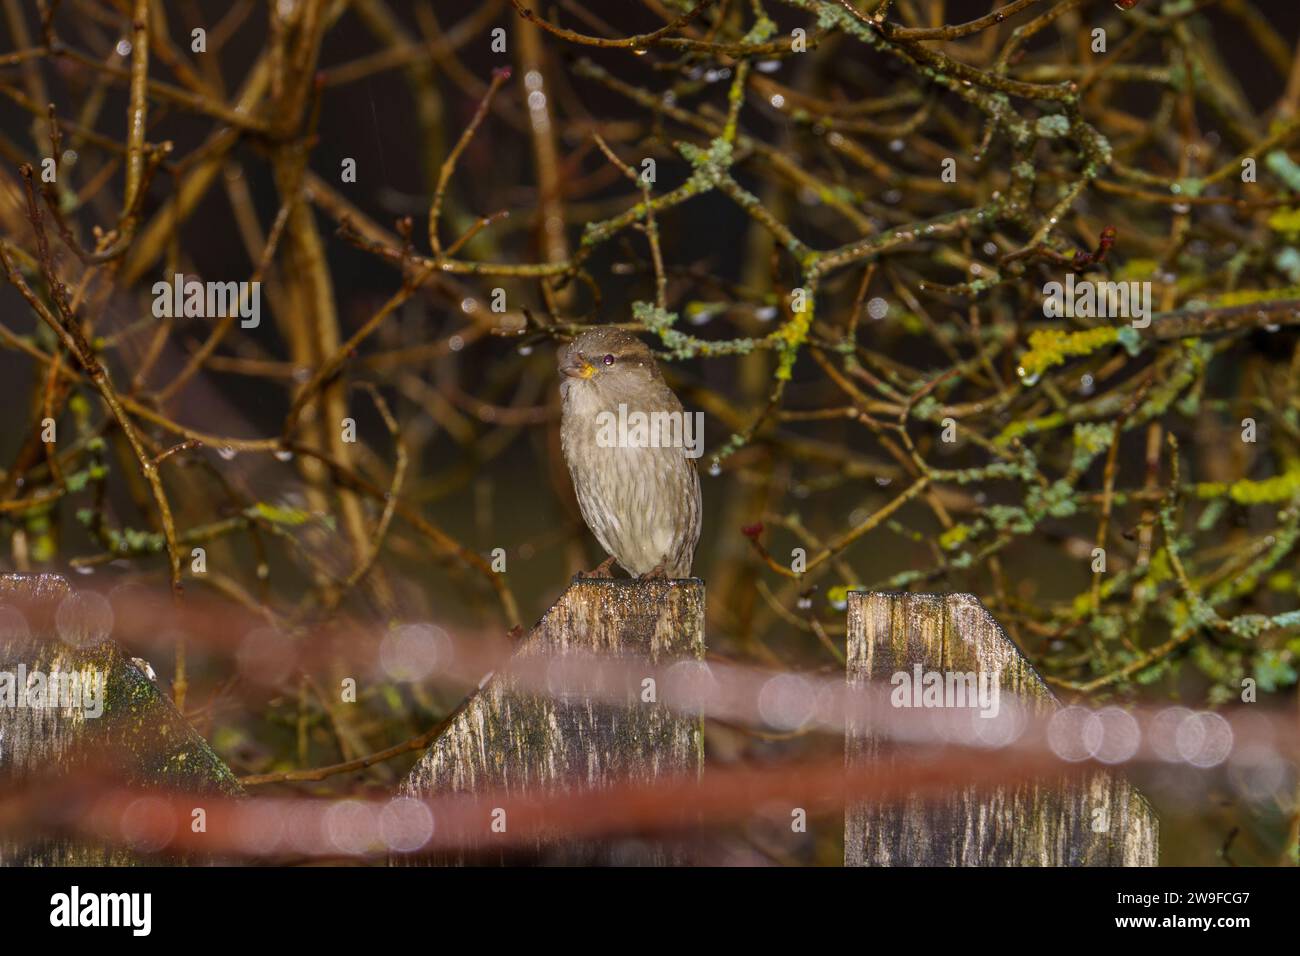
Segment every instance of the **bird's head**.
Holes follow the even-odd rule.
[[[660,377],[653,354],[647,345],[631,333],[615,328],[598,328],[585,331],[558,351],[558,367],[562,377],[561,386],[563,392],[579,384],[594,386],[602,391],[619,391],[650,383]]]

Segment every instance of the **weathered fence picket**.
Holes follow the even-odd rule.
[[[860,804],[846,809],[845,864],[850,866],[887,865],[1005,866],[1010,865],[1156,865],[1158,821],[1145,799],[1119,775],[1097,771],[1083,778],[1040,779],[987,792],[964,789],[942,799],[912,799],[887,805]],[[994,618],[972,594],[850,593],[848,609],[847,669],[850,685],[890,690],[893,674],[913,675],[918,664],[923,672],[991,674],[1003,694],[1016,695],[1022,705],[1043,715],[1058,707],[1053,695]],[[850,727],[846,740],[847,761],[890,760],[896,748],[873,735],[870,727]]]
[[[521,692],[507,679],[493,678],[474,696],[413,768],[403,788],[410,795],[457,792],[516,792],[569,786],[598,787],[616,780],[642,780],[703,770],[703,741],[699,718],[678,714],[655,702],[619,706]],[[673,658],[703,658],[704,585],[698,580],[646,581],[577,579],[522,642],[517,655],[562,655],[568,650],[632,656],[658,663]],[[597,847],[558,840],[538,843],[538,857],[549,862],[657,862],[668,858],[661,852],[646,854],[642,843],[626,854],[617,847]],[[509,827],[508,800],[496,822],[485,818],[482,849],[490,849],[492,822]]]
[[[108,768],[126,783],[172,790],[233,796],[244,792],[233,774],[147,675],[110,640],[97,640],[78,646],[88,630],[66,579],[56,574],[0,574],[0,670],[4,683],[0,697],[0,786],[41,776],[70,775]],[[27,842],[0,833],[0,865],[127,865],[155,861],[118,844],[43,838]],[[103,693],[88,715],[86,706],[48,707],[34,698],[38,684],[48,692],[50,675],[75,675],[82,681],[97,681]],[[29,689],[34,699],[23,700]]]

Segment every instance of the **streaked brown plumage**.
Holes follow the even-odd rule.
[[[628,412],[685,414],[679,401],[663,380],[650,349],[636,337],[620,329],[590,329],[558,351],[562,401],[561,441],[583,519],[607,553],[633,576],[688,577],[701,526],[701,494],[697,468],[683,447],[604,447],[598,439],[602,411],[617,416],[622,403]],[[593,575],[608,574],[608,560]]]

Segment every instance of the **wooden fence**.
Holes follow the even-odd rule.
[[[845,813],[845,865],[1071,865],[1157,865],[1157,820],[1147,801],[1119,775],[1098,771],[1082,779],[1042,779],[988,792],[961,790],[944,799],[849,807]],[[850,593],[849,598],[847,652],[850,685],[894,687],[894,675],[905,674],[912,685],[916,674],[974,675],[964,687],[979,686],[982,674],[997,684],[1000,699],[1014,698],[1032,714],[1046,714],[1058,706],[1046,685],[989,612],[972,594]],[[851,727],[845,739],[848,761],[891,760],[898,748],[874,736],[869,727]]]
[[[671,712],[635,685],[625,688],[629,697],[643,702],[634,708],[602,705],[580,698],[521,692],[510,679],[489,679],[419,760],[402,787],[414,797],[451,792],[500,792],[507,795],[566,785],[600,787],[616,780],[648,780],[659,776],[702,772],[704,754],[701,721]],[[523,641],[517,655],[560,659],[566,651],[577,650],[658,663],[679,658],[702,659],[704,650],[704,588],[696,581],[647,582],[576,580]],[[640,841],[599,846],[569,842],[558,837],[536,846],[536,858],[548,863],[671,862],[673,849],[663,844],[650,848]],[[509,804],[505,801],[494,824],[508,826]]]
[[[547,694],[502,675],[485,680],[421,757],[399,789],[417,797],[459,792],[504,794],[500,825],[507,826],[509,795],[705,773],[702,720],[659,703],[653,679],[628,676],[627,704],[598,702],[571,691]],[[845,865],[1154,865],[1157,861],[1157,820],[1145,800],[1117,774],[1098,770],[1085,777],[1039,779],[992,790],[958,789],[942,798],[845,807]],[[88,735],[111,746],[128,777],[145,784],[228,796],[242,793],[233,775],[142,671],[110,641],[74,650],[56,640],[55,609],[70,593],[66,581],[53,575],[0,577],[0,670],[85,667],[106,675],[108,690],[104,721],[0,708],[0,781],[22,779],[77,751]],[[1044,684],[985,608],[971,595],[859,593],[849,595],[847,685],[889,690],[903,675],[956,674],[1014,697],[1041,715],[1059,706]],[[576,580],[521,642],[516,655],[560,661],[572,651],[656,664],[704,659],[704,584],[695,579],[657,582]],[[579,844],[558,833],[540,838],[527,856],[498,857],[501,861],[666,863],[686,860],[681,845],[634,840]],[[128,863],[136,857],[120,849],[63,843],[16,850],[0,839],[0,863],[61,862]],[[845,737],[846,763],[895,760],[902,746],[850,721]],[[3,613],[6,595],[47,607],[26,617],[26,631]],[[483,846],[466,846],[461,854],[403,862],[484,861]]]
[[[79,680],[95,682],[101,693],[102,715],[87,717],[82,707],[0,706],[0,792],[13,783],[35,780],[54,771],[75,776],[101,761],[110,761],[118,774],[133,784],[176,791],[234,796],[244,793],[233,774],[138,664],[124,655],[114,641],[95,641],[84,615],[69,599],[73,593],[66,579],[54,574],[0,574],[0,672],[15,678],[77,673]],[[130,865],[142,856],[116,843],[52,839],[17,841],[0,832],[0,865]]]

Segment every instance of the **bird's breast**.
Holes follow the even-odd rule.
[[[579,389],[570,389],[563,404],[561,429],[562,447],[584,519],[604,548],[632,573],[641,575],[667,560],[668,568],[682,574],[689,572],[690,557],[699,534],[699,484],[695,467],[680,445],[640,443],[637,437],[620,428],[619,408],[591,399]],[[626,410],[621,421],[627,423]]]

